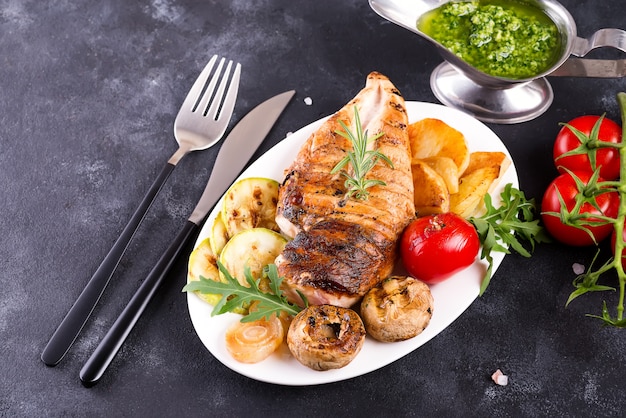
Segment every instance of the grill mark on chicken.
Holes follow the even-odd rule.
[[[396,242],[403,229],[415,215],[410,151],[407,129],[408,121],[403,99],[400,93],[386,77],[378,73],[371,73],[367,79],[365,88],[350,102],[327,120],[303,145],[292,164],[286,171],[286,177],[280,189],[276,221],[284,233],[294,239],[276,261],[287,294],[295,295],[293,300],[298,300],[296,289],[304,293],[312,303],[327,303],[347,307],[357,302],[364,293],[390,274],[396,259]],[[387,185],[370,187],[368,200],[346,199],[345,178],[340,174],[329,174],[335,166],[352,148],[351,142],[335,132],[344,130],[338,121],[344,122],[351,130],[355,131],[354,106],[358,108],[361,124],[370,137],[384,133],[368,147],[377,149],[393,162],[393,168],[382,162],[375,165],[365,178],[383,180]]]
[[[317,223],[307,231],[299,232],[295,238],[287,244],[280,257],[281,274],[290,278],[291,283],[298,289],[305,288],[315,289],[316,293],[322,293],[339,297],[357,298],[369,290],[369,283],[361,278],[370,276],[372,270],[377,271],[384,278],[391,273],[394,263],[389,261],[394,259],[395,245],[386,240],[378,232],[364,228],[360,225],[336,220],[328,220]],[[296,292],[287,295],[302,304]],[[313,296],[312,304],[320,304],[321,300]],[[307,298],[313,294],[309,292]]]

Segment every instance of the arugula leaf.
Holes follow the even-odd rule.
[[[534,219],[535,207],[534,199],[527,200],[522,190],[514,188],[510,182],[505,187],[501,195],[502,205],[495,209],[490,195],[486,194],[484,200],[487,213],[478,218],[472,216],[469,220],[476,229],[482,244],[481,259],[485,259],[488,263],[488,269],[481,283],[480,296],[484,293],[490,282],[493,269],[493,258],[491,254],[494,251],[510,254],[511,249],[525,257],[530,257],[536,243],[545,242],[550,242],[549,238],[538,219]]]
[[[263,271],[263,276],[269,278],[271,293],[263,292],[259,287],[260,279],[255,280],[247,266],[244,271],[246,281],[249,287],[241,285],[237,279],[231,276],[227,269],[218,261],[218,268],[225,278],[227,282],[219,282],[200,276],[200,280],[190,282],[181,290],[185,292],[192,292],[196,291],[209,294],[221,294],[222,298],[214,307],[211,314],[213,316],[233,311],[238,308],[242,308],[256,301],[257,305],[255,310],[242,317],[241,322],[251,322],[262,318],[269,319],[272,314],[279,316],[282,311],[295,316],[302,308],[287,301],[280,288],[283,278],[278,276],[277,267],[273,264],[266,266]],[[307,300],[303,299],[307,305]]]

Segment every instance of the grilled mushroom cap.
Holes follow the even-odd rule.
[[[298,361],[309,368],[320,371],[341,368],[350,363],[362,348],[366,336],[365,328],[361,319],[356,312],[350,309],[328,305],[313,305],[303,310],[292,320],[287,336],[288,346],[291,352]]]
[[[361,304],[361,316],[364,322],[368,334],[377,340],[385,342],[401,341],[414,337],[423,331],[429,323],[433,313],[434,301],[428,285],[412,277],[394,276],[385,280],[376,287],[370,290],[364,297]]]

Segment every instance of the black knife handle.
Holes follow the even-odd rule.
[[[167,275],[172,266],[198,227],[195,223],[188,221],[133,296],[128,304],[80,371],[80,379],[83,384],[88,387],[95,385],[102,376],[123,344],[127,337]]]
[[[41,359],[47,366],[56,366],[70,349],[94,309],[110,280],[131,240],[162,187],[175,167],[172,163],[168,162],[159,174],[119,237],[61,323],[42,352]]]

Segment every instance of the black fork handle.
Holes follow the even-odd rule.
[[[187,220],[185,225],[140,286],[120,315],[82,368],[79,376],[83,385],[87,387],[95,385],[100,379],[120,349],[136,323],[163,282],[182,251],[198,229],[198,225]]]
[[[102,295],[119,263],[131,240],[156,197],[175,167],[174,163],[168,162],[159,174],[119,237],[65,317],[42,352],[41,359],[47,366],[56,366],[69,350],[84,326]]]

